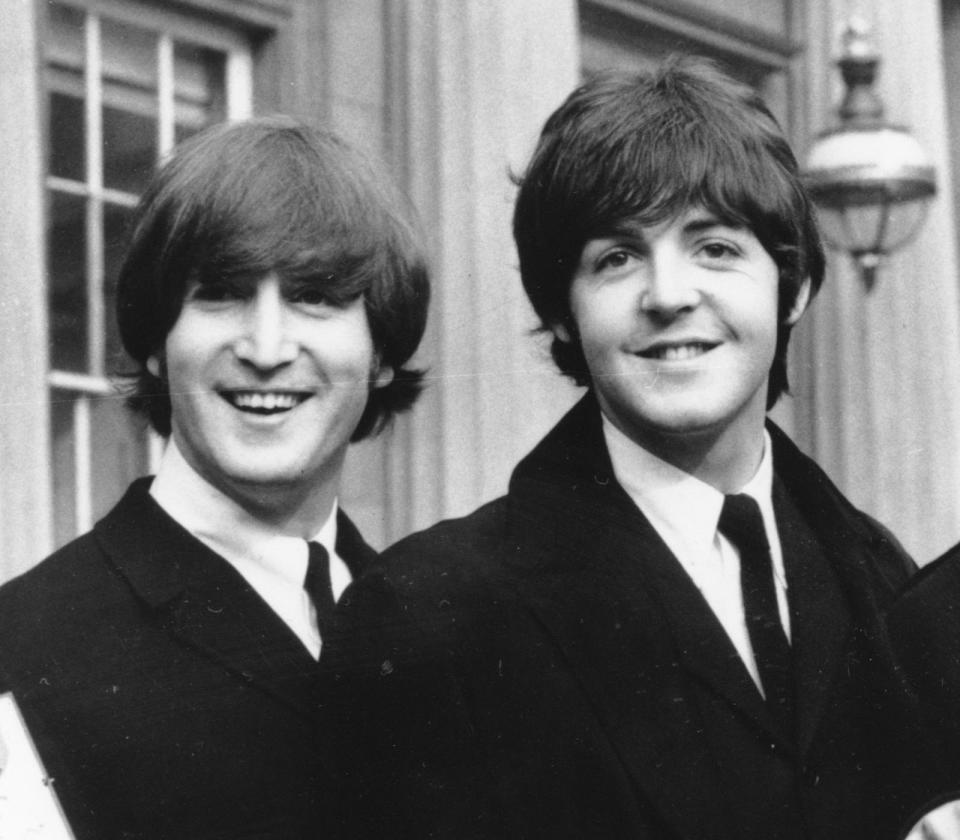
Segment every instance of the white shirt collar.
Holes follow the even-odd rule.
[[[603,429],[615,476],[623,488],[652,524],[676,556],[707,556],[712,546],[724,495],[708,484],[662,460],[634,442],[603,416]]]
[[[303,539],[282,535],[255,518],[199,475],[187,461],[171,437],[150,490],[153,498],[173,519],[232,565],[297,635],[315,656],[319,655],[320,641],[312,606],[303,588],[307,565],[307,542]],[[312,540],[322,543],[330,555],[331,582],[335,599],[339,597],[352,579],[345,563],[335,552],[338,504],[335,499],[332,509]]]
[[[679,556],[708,556],[714,541],[725,495],[709,484],[659,458],[634,442],[602,415],[604,434],[615,476],[620,484],[645,515],[671,549]],[[779,553],[779,542],[772,502],[773,467],[771,440],[764,429],[764,446],[760,463],[754,475],[739,492],[753,497],[760,507],[771,548]],[[782,561],[778,564],[775,556],[775,573],[783,578]]]
[[[615,477],[671,550],[696,580],[696,566],[712,557],[724,495],[714,487],[657,457],[630,439],[602,414],[603,430]],[[739,492],[749,495],[759,504],[768,540],[785,627],[789,633],[789,620],[785,597],[787,586],[781,545],[772,502],[773,470],[772,442],[768,432],[763,429],[764,445],[760,463],[754,475]]]

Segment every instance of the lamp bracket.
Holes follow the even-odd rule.
[[[881,123],[884,109],[882,101],[873,89],[879,64],[879,57],[873,49],[867,35],[867,29],[862,25],[850,24],[843,36],[844,52],[837,63],[846,87],[844,98],[839,109],[839,114],[845,123],[854,125],[867,124],[876,124]]]

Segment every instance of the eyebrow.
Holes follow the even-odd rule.
[[[745,225],[730,221],[726,221],[708,211],[704,210],[695,213],[683,223],[681,234],[689,236],[719,227],[737,231],[747,230]],[[644,240],[646,226],[629,220],[624,220],[612,226],[606,233],[592,238],[599,239],[615,238],[623,236]]]
[[[683,226],[683,232],[693,234],[699,233],[717,227],[721,227],[739,231],[745,229],[744,225],[730,221],[726,221],[712,214],[698,214],[687,221]]]

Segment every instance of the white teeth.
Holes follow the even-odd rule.
[[[655,357],[663,360],[674,361],[681,361],[696,357],[704,353],[707,349],[707,345],[700,343],[693,343],[684,345],[659,348],[655,353]]]
[[[267,411],[286,410],[294,408],[301,400],[300,396],[288,393],[262,392],[234,392],[230,394],[230,400],[237,408]]]

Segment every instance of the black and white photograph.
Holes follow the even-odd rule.
[[[0,840],[581,840],[960,840],[960,0],[0,0]]]

